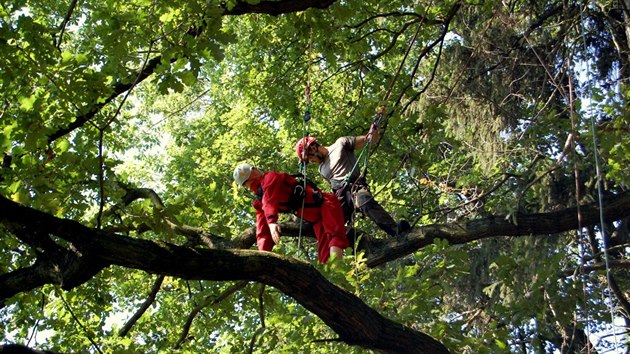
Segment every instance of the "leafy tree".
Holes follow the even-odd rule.
[[[61,352],[155,352],[174,349],[186,352],[326,352],[511,353],[588,352],[627,348],[626,326],[629,320],[627,253],[629,234],[630,118],[627,112],[630,44],[627,1],[398,1],[272,0],[70,1],[15,0],[0,5],[1,168],[0,173],[0,290],[1,348]],[[367,220],[358,220],[353,229],[361,239],[336,268],[317,264],[312,230],[289,217],[283,219],[284,241],[271,253],[254,251],[252,196],[232,183],[231,170],[244,160],[267,170],[297,172],[294,143],[307,132],[326,144],[340,136],[365,134],[382,106],[383,139],[368,151],[368,177],[375,196],[395,217],[413,221],[413,230],[403,238],[387,238]],[[325,185],[311,166],[308,176]],[[303,121],[307,108],[313,118]]]

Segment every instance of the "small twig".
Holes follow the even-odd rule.
[[[33,327],[33,331],[29,337],[29,339],[27,343],[26,342],[26,346],[29,346],[32,340],[37,332],[37,328],[40,321],[40,318],[38,318],[35,323]],[[45,294],[44,292],[40,293],[42,294],[41,312],[43,315],[45,306],[46,300]]]
[[[72,317],[79,326],[83,331],[88,339],[94,347],[97,352],[101,354],[102,354],[102,351],[101,351],[99,346],[89,334],[87,329],[81,322],[75,314],[61,292],[58,287],[54,287],[57,294],[60,298],[64,304],[64,305],[71,315]]]
[[[76,0],[72,0],[69,9],[60,26],[60,30],[59,39],[56,44],[58,50],[60,48],[65,30],[65,29],[76,7],[78,1]]]
[[[264,301],[263,297],[265,288],[265,285],[261,283],[259,286],[258,294],[259,306],[259,314],[261,323],[261,327],[266,328],[265,321]]]
[[[254,350],[254,345],[257,337],[265,331],[267,329],[264,327],[259,327],[254,333],[250,341],[249,346],[247,353],[250,354],[252,354]]]
[[[226,289],[226,290],[216,297],[211,296],[207,296],[202,303],[194,308],[189,315],[186,321],[181,334],[179,338],[175,344],[174,343],[173,349],[179,349],[188,336],[189,331],[193,321],[196,316],[200,311],[206,307],[217,304],[222,301],[235,292],[245,287],[248,283],[248,281],[241,281]]]
[[[99,168],[98,176],[99,188],[99,209],[97,215],[97,224],[96,228],[101,230],[101,225],[104,207],[105,203],[104,190],[104,163],[103,148],[104,130],[99,128],[98,154]]]
[[[265,288],[265,284],[260,283],[258,291],[259,309],[259,313],[261,324],[261,326],[255,331],[250,340],[249,346],[248,353],[249,354],[253,353],[255,343],[258,336],[263,333],[266,329],[264,311],[264,304],[263,297]]]

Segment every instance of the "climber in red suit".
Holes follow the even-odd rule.
[[[344,249],[349,245],[345,232],[343,212],[335,194],[321,192],[316,186],[308,183],[300,183],[295,177],[285,173],[271,171],[263,172],[245,163],[236,167],[233,176],[237,184],[250,188],[257,195],[252,204],[256,210],[257,228],[256,235],[258,250],[271,251],[274,245],[280,243],[281,229],[278,223],[278,213],[292,213],[312,224],[318,243],[318,259],[320,263],[325,263],[332,253],[336,258],[342,258]],[[302,209],[302,200],[304,196],[304,204]]]

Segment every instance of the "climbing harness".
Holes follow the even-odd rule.
[[[305,178],[302,174],[295,174],[291,175],[295,180],[295,182],[288,184],[290,188],[291,192],[287,201],[278,204],[283,208],[281,212],[291,212],[296,214],[300,210],[306,208],[320,207],[323,203],[323,196],[322,192],[314,182]],[[260,184],[255,195],[255,198],[262,202],[264,191]],[[306,203],[307,193],[309,186],[312,191],[312,201]]]

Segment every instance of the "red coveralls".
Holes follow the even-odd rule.
[[[279,213],[287,213],[291,211],[287,205],[297,181],[293,176],[285,173],[269,171],[263,174],[261,178],[250,185],[252,192],[257,193],[259,186],[263,189],[262,200],[254,199],[253,204],[256,211],[257,225],[256,237],[259,250],[271,251],[275,244],[271,236],[268,223],[277,223]],[[335,246],[343,249],[349,246],[345,232],[343,212],[338,200],[334,194],[322,192],[324,203],[320,206],[309,206],[309,204],[314,203],[312,186],[307,185],[304,209],[298,208],[296,215],[306,221],[312,224],[318,243],[318,259],[320,263],[326,262],[330,255],[330,247]]]

